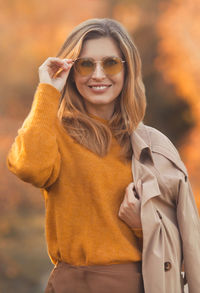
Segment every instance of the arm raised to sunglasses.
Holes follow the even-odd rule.
[[[51,85],[55,87],[57,90],[62,91],[67,79],[71,68],[74,62],[70,59],[62,59],[55,57],[50,57],[45,60],[45,61],[39,68],[39,79],[40,83],[46,83]]]

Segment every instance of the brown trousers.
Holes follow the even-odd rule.
[[[63,262],[59,262],[57,266],[53,270],[49,278],[45,293],[144,293],[143,282],[141,268],[141,262],[135,262],[123,264],[102,265],[82,266],[76,266]]]

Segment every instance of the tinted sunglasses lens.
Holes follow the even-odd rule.
[[[117,57],[108,57],[103,60],[103,67],[106,74],[110,75],[114,75],[120,72],[122,69],[123,64],[121,59]]]
[[[74,65],[76,70],[82,75],[84,76],[89,75],[94,71],[95,65],[93,61],[87,58],[81,58],[76,60]]]

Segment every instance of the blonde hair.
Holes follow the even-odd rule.
[[[130,159],[132,155],[132,149],[130,141],[130,135],[143,119],[145,114],[146,104],[145,89],[142,81],[141,70],[141,60],[137,49],[130,37],[121,24],[116,21],[111,19],[104,18],[102,19],[90,19],[75,27],[64,43],[57,56],[61,58],[67,58],[76,59],[80,54],[84,42],[90,39],[96,39],[104,37],[112,38],[120,49],[124,60],[126,61],[125,66],[125,75],[123,88],[119,96],[116,100],[114,113],[109,122],[109,127],[98,120],[94,119],[87,114],[83,99],[80,95],[73,80],[73,66],[62,93],[62,100],[59,107],[58,116],[63,126],[71,137],[88,149],[102,157],[108,153],[113,135],[121,146],[122,156],[127,159]]]

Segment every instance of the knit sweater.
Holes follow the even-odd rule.
[[[47,84],[39,84],[35,94],[30,112],[19,131],[7,157],[8,168],[21,179],[40,188],[44,196],[46,211],[46,237],[49,255],[54,265],[59,261],[64,261],[73,265],[102,265],[133,262],[141,260],[141,247],[137,239],[142,237],[141,230],[133,230],[123,221],[118,216],[119,209],[124,197],[126,187],[133,181],[131,169],[131,160],[127,162],[119,158],[121,148],[116,139],[112,138],[111,148],[105,157],[100,157],[71,138],[61,124],[57,116],[60,96],[60,92],[52,86]],[[108,123],[106,120],[93,116],[94,119],[98,119],[103,123]]]

